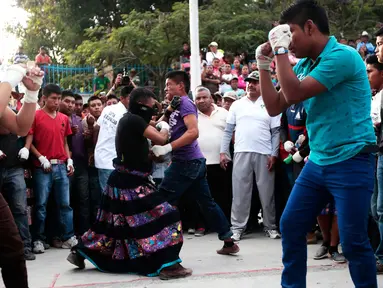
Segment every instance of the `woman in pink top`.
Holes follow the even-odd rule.
[[[233,68],[231,73],[239,77],[240,76],[242,71],[241,66],[240,60],[237,58],[236,57],[233,63]]]
[[[242,68],[242,72],[240,76],[238,78],[238,88],[243,89],[246,91],[246,84],[245,80],[248,76],[249,72],[249,69],[247,65],[244,65]]]

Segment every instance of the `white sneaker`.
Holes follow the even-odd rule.
[[[33,243],[34,248],[33,249],[33,253],[36,254],[41,254],[45,252],[44,244],[40,241],[38,240]]]
[[[237,232],[235,234],[234,232],[231,238],[234,242],[239,242],[241,240],[242,234]]]
[[[265,232],[266,236],[272,239],[280,239],[281,237],[281,236],[277,230],[266,230]]]
[[[74,235],[73,237],[72,237],[64,242],[63,243],[61,248],[66,249],[70,249],[77,245],[78,243],[78,241]]]
[[[188,234],[193,235],[195,234],[195,229],[191,228],[188,229]]]

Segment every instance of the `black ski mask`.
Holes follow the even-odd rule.
[[[129,112],[130,112],[141,117],[148,123],[151,121],[153,116],[155,112],[153,108],[147,106],[139,103],[130,103],[132,104],[130,107]]]

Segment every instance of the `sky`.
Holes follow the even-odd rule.
[[[6,31],[7,25],[16,25],[19,23],[25,27],[27,22],[28,17],[28,13],[24,10],[16,6],[16,0],[0,0],[1,5],[0,14],[0,59],[6,61],[12,58],[18,47],[20,43],[20,40],[16,36],[11,34]]]

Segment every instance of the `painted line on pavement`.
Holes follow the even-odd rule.
[[[60,273],[56,274],[55,274],[50,286],[50,288],[55,288],[56,283],[59,277],[60,277]]]

